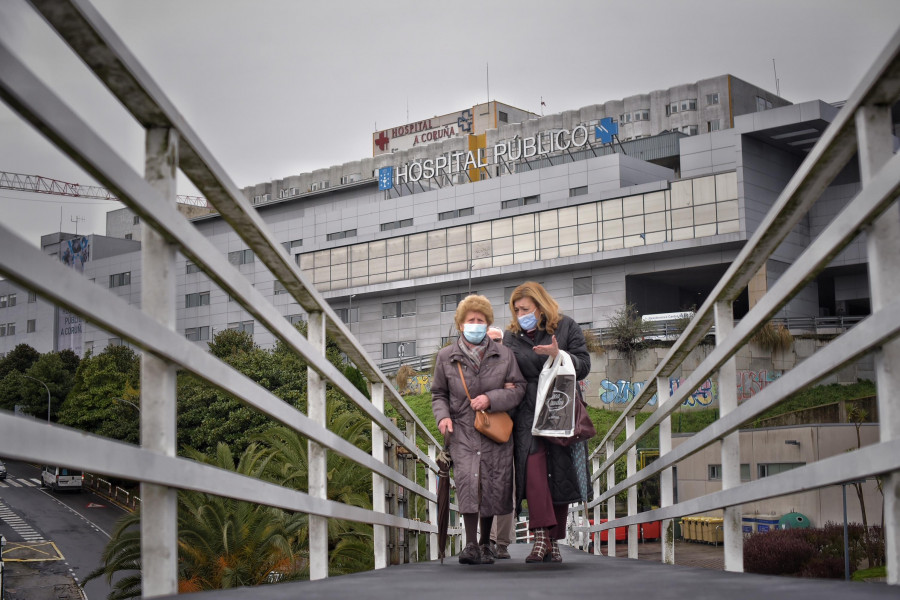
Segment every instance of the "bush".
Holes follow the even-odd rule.
[[[817,557],[808,562],[798,574],[802,577],[810,578],[835,579],[844,579],[844,561],[842,558],[830,557]]]
[[[786,351],[790,349],[793,343],[793,337],[789,330],[782,324],[774,325],[769,321],[760,329],[759,329],[750,340],[762,348],[771,352],[778,350]]]
[[[806,539],[804,533],[809,530],[792,529],[794,530],[777,530],[766,533],[756,534],[745,540],[743,550],[745,572],[774,575],[798,574],[808,562],[817,555],[816,547]]]

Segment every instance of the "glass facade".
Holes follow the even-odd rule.
[[[616,198],[487,221],[310,252],[299,256],[300,269],[312,274],[317,289],[323,291],[481,269],[617,250],[645,245],[700,238],[739,231],[739,219],[736,172],[673,182],[669,190]]]

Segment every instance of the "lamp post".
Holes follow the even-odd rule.
[[[48,425],[50,422],[51,398],[50,390],[46,383],[40,380],[30,376],[22,374],[27,378],[42,384],[45,388],[47,392],[48,400],[47,415],[47,419]]]
[[[140,407],[134,403],[130,401],[126,400],[122,398],[114,398],[112,399],[116,402],[123,402],[127,404],[128,404],[134,408],[140,413]]]
[[[347,320],[350,331],[352,334],[352,300],[356,294],[351,294],[348,299],[348,318]]]

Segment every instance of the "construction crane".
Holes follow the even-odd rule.
[[[37,175],[30,175],[0,171],[0,189],[4,189],[73,197],[118,201],[117,197],[108,190],[100,186],[92,186],[66,182]],[[204,197],[196,196],[178,195],[176,198],[178,203],[192,206],[207,207],[207,202]]]

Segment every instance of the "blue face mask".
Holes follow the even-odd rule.
[[[487,330],[487,324],[474,324],[468,323],[464,325],[463,335],[467,341],[473,344],[479,344],[485,337]]]
[[[533,329],[537,326],[537,319],[534,312],[522,316],[517,319],[520,326],[524,331],[529,331]]]

